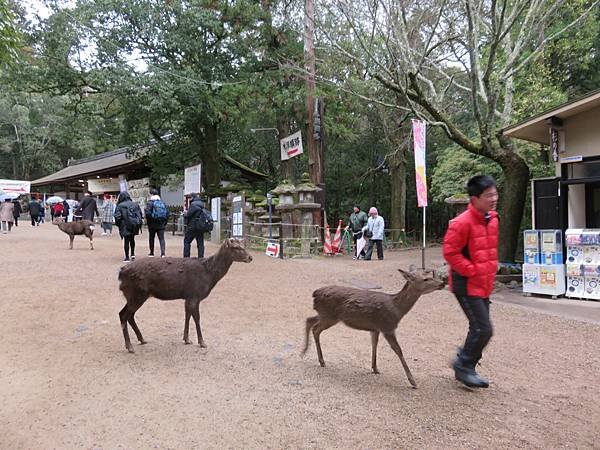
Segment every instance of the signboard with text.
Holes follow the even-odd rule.
[[[302,143],[301,132],[299,131],[287,137],[280,140],[281,154],[281,160],[287,160],[291,158],[299,155],[303,153],[303,148]]]
[[[184,179],[184,195],[190,195],[194,193],[201,193],[201,164],[191,167],[185,168]]]
[[[7,193],[26,194],[30,193],[30,182],[28,181],[2,179],[1,179],[0,180],[0,191]]]

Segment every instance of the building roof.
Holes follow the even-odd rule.
[[[32,186],[44,185],[71,180],[77,178],[83,178],[103,173],[126,169],[143,164],[141,157],[135,158],[127,154],[128,148],[123,148],[107,152],[71,162],[68,166],[54,173],[31,182]]]
[[[509,126],[503,130],[503,135],[526,140],[543,144],[550,145],[549,125],[546,121],[552,117],[558,118],[563,120],[576,115],[600,106],[600,88],[583,96],[565,103],[561,105],[543,112],[516,124]]]
[[[126,170],[144,165],[143,156],[134,157],[128,154],[129,148],[122,148],[116,150],[99,154],[86,158],[70,162],[68,166],[54,173],[38,179],[31,182],[31,186],[38,186],[61,182],[103,174],[113,174],[122,173]],[[243,177],[253,181],[269,178],[268,175],[255,170],[239,162],[225,154],[222,160],[226,163],[241,171]],[[154,140],[148,146],[154,145]]]

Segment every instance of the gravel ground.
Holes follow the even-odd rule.
[[[324,332],[321,339],[327,368],[320,367],[312,344],[305,359],[299,358],[305,317],[313,314],[311,291],[326,284],[378,283],[386,293],[399,290],[404,281],[396,269],[421,261],[419,252],[387,252],[385,261],[353,261],[348,257],[276,260],[255,252],[252,264],[236,263],[201,306],[201,317],[207,349],[182,344],[184,310],[182,301],[161,302],[151,298],[135,316],[148,344],[126,353],[117,313],[125,303],[115,278],[123,262],[120,238],[96,236],[94,252],[81,236],[75,239],[75,249],[68,250],[68,237],[49,223],[33,228],[25,222],[7,235],[0,235],[0,252],[3,270],[0,351],[0,449],[40,449],[335,448],[591,448],[600,446],[599,326],[552,316],[496,302],[492,305],[495,333],[479,371],[493,382],[488,390],[463,389],[454,379],[448,363],[466,333],[466,320],[451,294],[444,290],[424,296],[399,325],[398,337],[419,389],[412,390],[397,358],[384,340],[380,340],[379,375],[370,374],[370,335],[339,325]],[[167,254],[181,255],[182,238],[167,236]],[[147,254],[147,233],[138,238],[138,256]],[[431,259],[440,261],[439,250],[431,250]],[[207,256],[217,249],[207,244]]]

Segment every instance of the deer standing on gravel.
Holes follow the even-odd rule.
[[[197,336],[200,347],[206,348],[200,328],[199,303],[206,298],[219,280],[225,276],[233,262],[252,262],[252,257],[244,248],[240,242],[233,239],[227,239],[215,254],[207,258],[175,258],[171,257],[156,259],[149,258],[137,260],[121,268],[119,275],[120,289],[123,293],[127,302],[119,314],[122,329],[125,341],[126,349],[131,353],[135,353],[128,333],[127,323],[130,324],[141,345],[146,343],[134,319],[134,314],[145,302],[150,296],[163,300],[185,299],[185,311],[184,342],[190,345],[189,334],[189,318],[193,317],[196,327]]]
[[[301,355],[305,354],[309,344],[309,332],[312,330],[317,350],[320,366],[325,367],[324,361],[320,344],[320,333],[341,321],[348,326],[355,329],[369,331],[371,335],[372,349],[372,369],[374,373],[379,374],[376,361],[379,333],[383,334],[391,347],[399,357],[409,381],[413,388],[417,387],[397,340],[395,332],[400,320],[410,311],[418,299],[423,295],[443,288],[445,283],[431,276],[425,277],[420,274],[399,270],[407,281],[402,290],[396,294],[391,294],[341,286],[329,286],[318,289],[313,292],[314,308],[319,314],[306,319],[305,342]]]
[[[75,235],[85,235],[90,241],[90,249],[93,250],[93,234],[95,227],[93,222],[88,220],[82,220],[78,221],[66,222],[61,218],[55,218],[52,223],[58,226],[59,229],[69,236],[70,242],[69,249],[73,249],[73,243]]]

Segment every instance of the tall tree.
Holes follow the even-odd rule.
[[[558,39],[569,29],[581,21],[598,6],[598,1],[578,2],[578,17],[548,34],[553,25],[561,21],[561,14],[568,2],[564,0],[426,0],[418,3],[401,0],[333,0],[322,7],[323,23],[348,23],[347,34],[321,27],[325,41],[348,63],[360,67],[367,75],[404,100],[403,105],[415,116],[426,120],[433,126],[440,127],[451,140],[473,154],[485,156],[501,166],[505,184],[499,206],[503,214],[501,234],[500,260],[511,261],[515,255],[529,178],[529,168],[512,141],[502,135],[502,129],[513,121],[515,79],[523,68],[532,63],[546,45]],[[470,120],[456,120],[466,114]]]

